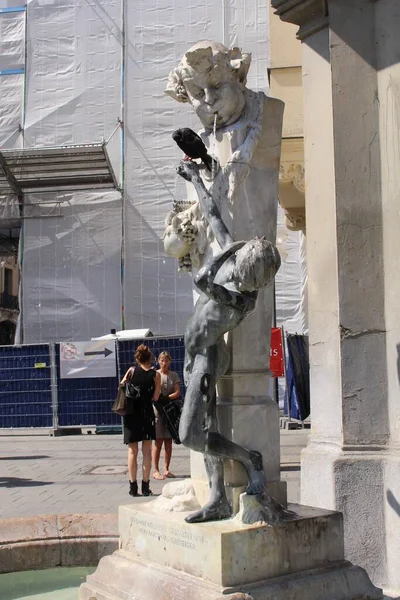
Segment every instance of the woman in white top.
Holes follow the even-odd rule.
[[[157,412],[155,407],[156,423],[156,438],[153,450],[153,461],[154,467],[153,478],[159,480],[176,477],[169,470],[172,453],[172,438],[164,422]],[[158,361],[160,368],[158,372],[161,376],[161,396],[170,400],[175,400],[180,398],[180,379],[177,373],[169,370],[172,360],[169,352],[164,351],[159,354]],[[160,473],[159,465],[161,452],[164,443],[164,474]]]

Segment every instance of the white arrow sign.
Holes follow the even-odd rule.
[[[60,344],[60,378],[93,378],[116,377],[115,342],[111,341],[70,342],[64,342]]]

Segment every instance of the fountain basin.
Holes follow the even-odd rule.
[[[0,519],[0,573],[9,573],[63,567],[96,566],[101,558],[115,551],[118,547],[118,532],[117,515],[91,514],[68,514],[64,515],[50,515],[22,518]]]
[[[96,567],[59,567],[40,571],[26,571],[15,573],[9,573],[0,575],[0,597],[9,600],[76,600],[79,586],[85,581],[86,577],[94,571]]]

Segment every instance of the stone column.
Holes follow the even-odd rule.
[[[273,4],[281,18],[300,25],[298,35],[303,41],[303,75],[305,130],[306,199],[312,424],[310,441],[302,457],[301,503],[343,511],[344,517],[346,558],[366,569],[375,584],[396,595],[400,594],[400,437],[399,358],[400,324],[398,301],[400,290],[399,243],[399,171],[400,9],[396,0],[367,1],[273,0]]]

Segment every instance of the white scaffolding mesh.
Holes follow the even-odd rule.
[[[30,212],[38,216],[24,221],[23,279],[23,338],[25,343],[74,340],[88,340],[113,328],[121,329],[121,303],[120,234],[122,226],[121,198],[118,192],[102,193],[78,193],[62,196],[64,202],[60,207],[63,216],[58,218],[40,218],[39,214],[48,210],[48,204],[35,207]],[[34,201],[36,194],[27,197],[27,203]]]
[[[23,118],[24,78],[25,48],[25,11],[6,12],[16,6],[21,6],[23,2],[12,2],[0,0],[0,148],[4,149],[11,148],[18,148],[22,146],[22,139],[20,128]],[[20,225],[18,200],[16,195],[0,193],[0,234],[7,236],[16,236]]]
[[[25,11],[15,12],[1,12],[12,7],[13,3],[0,0],[0,103],[0,147],[7,148],[20,147],[22,140],[19,129],[23,116],[24,75],[25,51]]]
[[[193,305],[191,277],[177,273],[177,262],[165,256],[161,239],[166,215],[171,208],[173,199],[185,199],[185,187],[175,174],[175,169],[182,155],[171,139],[171,133],[176,127],[190,126],[199,130],[200,124],[194,116],[190,105],[180,105],[164,94],[168,74],[177,64],[185,51],[198,40],[207,39],[224,42],[228,45],[238,45],[253,53],[254,65],[250,71],[249,87],[266,90],[267,82],[268,35],[267,3],[260,3],[256,0],[223,2],[192,0],[160,0],[155,4],[146,0],[136,0],[126,4],[126,22],[127,42],[126,46],[125,125],[126,144],[125,193],[125,277],[124,284],[126,325],[130,328],[148,327],[159,334],[182,333]]]
[[[102,2],[95,0],[65,0],[61,2],[30,0],[27,9],[27,52],[25,138],[25,147],[52,146],[74,144],[98,143],[110,136],[121,116],[122,106],[122,0],[109,0]],[[116,175],[120,176],[121,150],[121,131],[117,130],[110,143],[109,151]]]
[[[285,225],[284,212],[279,205],[278,210],[277,239],[277,243],[281,256],[281,267],[277,274],[275,279],[276,301],[276,322],[278,327],[283,327],[287,333],[295,333],[302,334],[304,331],[304,307],[302,303],[302,237],[302,233],[298,231],[289,231]]]
[[[62,217],[48,218],[49,203],[35,209],[27,208],[23,231],[22,294],[22,326],[24,342],[86,340],[121,326],[121,277],[122,201],[118,192],[76,193],[62,196],[69,201],[59,206]],[[26,107],[24,139],[25,148],[77,144],[98,143],[108,138],[115,129],[122,114],[122,0],[102,2],[91,0],[65,0],[61,2],[30,0],[27,11],[27,48]],[[108,150],[115,173],[121,179],[122,142],[121,131],[118,127],[108,146]],[[56,196],[43,193],[26,198],[26,204],[51,201]]]

